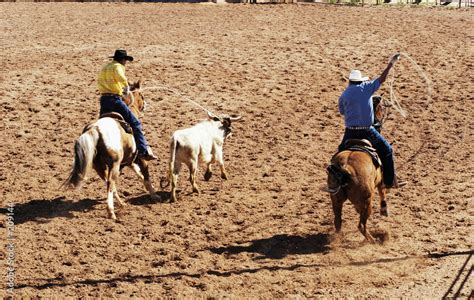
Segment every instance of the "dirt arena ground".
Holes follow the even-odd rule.
[[[265,298],[402,297],[411,298],[472,297],[473,281],[468,272],[473,263],[473,217],[474,165],[471,153],[474,143],[473,59],[473,15],[471,10],[395,7],[360,7],[316,5],[116,4],[19,4],[0,4],[2,67],[0,75],[0,137],[1,243],[2,273],[0,296],[8,296],[8,279],[15,275],[15,295],[22,297],[142,297]],[[174,130],[187,127],[206,117],[205,113],[185,100],[185,95],[217,113],[241,114],[246,120],[235,124],[234,134],[223,147],[230,179],[224,182],[217,175],[208,182],[199,177],[202,195],[191,195],[187,172],[181,177],[178,203],[152,202],[131,170],[125,169],[118,189],[130,205],[117,211],[118,222],[107,219],[105,186],[94,173],[80,190],[66,191],[60,189],[72,166],[74,140],[79,136],[84,125],[98,116],[97,73],[116,48],[125,48],[136,60],[126,66],[129,80],[145,79],[144,93],[150,105],[142,119],[146,135],[160,160],[150,165],[155,187],[167,171],[169,137]],[[405,119],[393,109],[385,125],[385,135],[394,145],[399,174],[411,184],[388,195],[390,217],[380,217],[378,202],[369,221],[370,229],[384,237],[385,243],[367,244],[357,229],[358,216],[348,202],[343,209],[343,237],[335,238],[329,195],[319,190],[326,183],[325,169],[343,134],[343,121],[337,110],[337,99],[347,84],[345,77],[351,68],[359,68],[373,78],[380,74],[392,54],[402,50],[420,66],[420,70],[405,56],[394,69],[393,91],[408,115]],[[390,99],[388,82],[378,93]],[[8,206],[12,205],[13,226],[7,222]],[[180,92],[183,96],[158,88],[165,86]],[[159,194],[168,198],[167,189]]]

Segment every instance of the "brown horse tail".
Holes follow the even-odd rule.
[[[96,147],[99,136],[97,129],[94,126],[81,135],[76,141],[74,146],[75,152],[74,161],[72,170],[67,180],[63,183],[63,187],[68,188],[78,188],[85,179],[88,172],[91,169],[93,160],[96,154]]]
[[[335,180],[332,180],[332,185],[327,187],[329,188],[326,190],[332,194],[335,194],[348,185],[348,184],[352,179],[352,181],[356,180],[354,176],[352,176],[350,171],[344,166],[341,165],[337,163],[328,166],[327,169],[328,175],[332,177]]]

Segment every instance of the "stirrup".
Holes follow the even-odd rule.
[[[148,147],[146,151],[146,153],[139,153],[138,156],[139,158],[147,161],[156,160],[158,159],[153,153],[150,147]]]
[[[386,185],[386,188],[393,189],[401,188],[402,187],[408,184],[408,182],[400,179],[399,181],[399,179],[395,179],[393,184],[391,185]]]

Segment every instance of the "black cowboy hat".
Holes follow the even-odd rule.
[[[129,61],[133,61],[135,59],[131,56],[128,56],[126,50],[123,50],[119,49],[115,51],[114,56],[109,57],[109,58],[113,58],[115,60],[120,60],[124,59]]]

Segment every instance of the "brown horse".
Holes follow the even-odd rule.
[[[107,195],[108,213],[110,218],[117,219],[114,210],[114,195],[120,207],[125,205],[118,195],[116,185],[122,168],[126,166],[131,167],[143,182],[150,195],[153,199],[159,200],[160,198],[156,193],[150,179],[147,162],[144,160],[137,158],[137,149],[135,140],[128,126],[123,120],[119,114],[113,113],[109,113],[104,115],[98,120],[85,126],[82,135],[75,141],[75,156],[72,170],[67,180],[65,181],[64,186],[68,188],[78,188],[85,179],[90,169],[94,168],[101,179],[106,182],[107,190]],[[125,101],[131,110],[136,116],[143,111],[146,105],[144,98],[140,91],[141,80],[131,86],[131,92],[129,96]]]
[[[358,229],[370,243],[376,242],[367,228],[367,221],[372,212],[372,204],[375,197],[375,190],[378,190],[380,198],[380,213],[385,216],[388,216],[388,208],[385,199],[386,193],[386,189],[383,184],[383,176],[381,167],[375,164],[372,156],[366,152],[350,150],[345,150],[333,156],[330,166],[327,168],[328,178],[327,180],[328,188],[332,202],[332,206],[335,217],[334,221],[336,230],[339,234],[342,224],[342,208],[345,201],[349,199],[360,216]],[[382,99],[374,97],[374,105],[375,115],[380,127],[385,116],[383,109]],[[359,144],[371,143],[365,140],[351,142]]]

